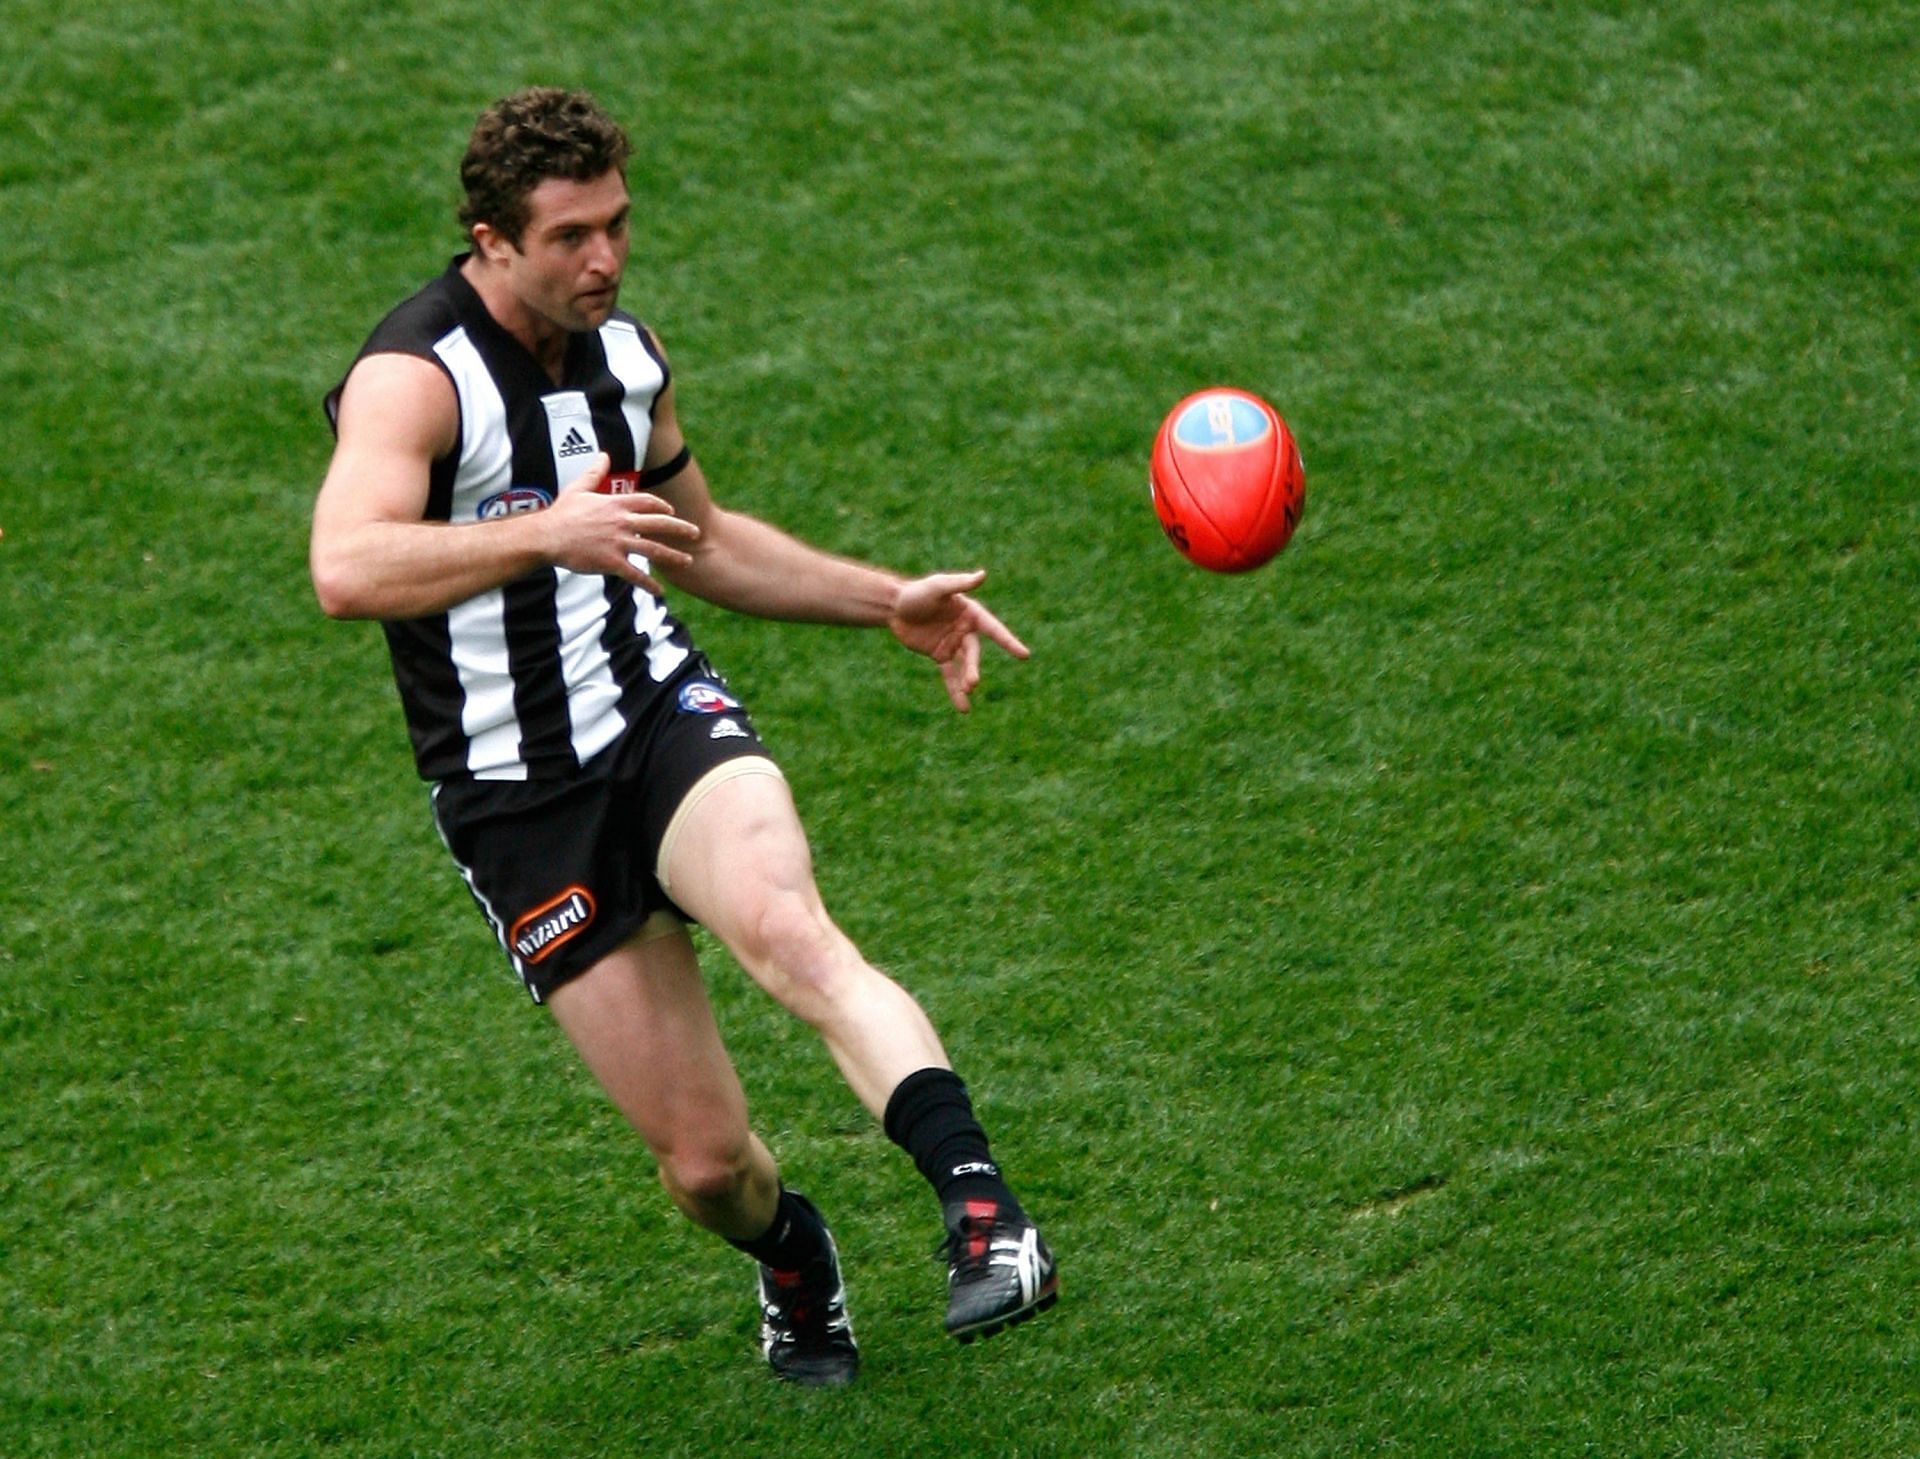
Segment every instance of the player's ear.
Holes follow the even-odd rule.
[[[472,225],[470,233],[475,253],[490,263],[503,263],[508,253],[516,250],[516,246],[502,232],[482,219]]]

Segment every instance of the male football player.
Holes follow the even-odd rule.
[[[1050,1306],[1058,1291],[1054,1259],[998,1169],[964,1087],[918,1002],[863,957],[824,909],[789,789],[742,704],[667,607],[662,584],[747,615],[881,628],[938,664],[950,701],[963,713],[979,680],[981,639],[1024,659],[1026,646],[973,596],[983,571],[908,577],[826,553],[716,501],[681,432],[667,357],[653,331],[617,307],[633,228],[624,131],[586,94],[538,87],[497,101],[479,117],[461,166],[468,251],[376,327],[327,405],[337,441],[312,520],[311,577],[327,615],[382,621],[417,763],[450,854],[532,999],[548,1007],[595,1077],[651,1148],[674,1204],[757,1261],[765,1356],[780,1377],[812,1385],[849,1382],[858,1362],[835,1245],[816,1207],[782,1183],[772,1154],[750,1128],[743,1091],[715,1024],[687,924],[705,925],[769,994],[818,1032],[852,1090],[931,1182],[942,1206],[950,1255],[947,1329],[963,1341],[996,1332]]]

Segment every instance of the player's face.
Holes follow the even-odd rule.
[[[529,195],[530,220],[509,262],[514,291],[526,308],[564,330],[575,332],[599,328],[613,311],[629,248],[630,199],[623,177],[614,170],[585,183],[563,178],[544,178]]]

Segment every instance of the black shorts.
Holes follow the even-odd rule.
[[[632,937],[660,912],[687,921],[661,886],[656,871],[672,818],[694,788],[717,781],[724,770],[777,772],[740,704],[705,660],[696,655],[664,688],[657,713],[636,724],[572,778],[552,781],[445,781],[433,787],[433,810],[440,834],[522,982],[536,1003]]]

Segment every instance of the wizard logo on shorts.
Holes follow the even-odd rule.
[[[539,964],[561,946],[586,930],[594,921],[596,906],[590,891],[574,885],[548,902],[523,915],[513,925],[508,939],[513,952],[528,964]]]

